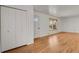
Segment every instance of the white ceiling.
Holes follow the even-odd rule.
[[[77,15],[79,15],[79,5],[55,5],[57,6],[53,5],[49,6],[51,5],[36,5],[35,7],[34,5],[34,10],[37,11],[49,14],[54,15],[60,17],[69,17]],[[50,9],[50,13],[49,11]],[[55,12],[55,10],[56,10],[56,11]]]
[[[35,5],[34,8],[35,11],[46,13],[48,14],[49,13],[48,10],[48,5]]]

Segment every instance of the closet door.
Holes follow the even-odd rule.
[[[27,23],[26,19],[27,21],[26,17],[27,19],[26,11],[16,10],[16,47],[21,46],[27,44],[27,34],[28,36],[27,31],[27,24],[26,21]]]
[[[15,46],[15,9],[10,8],[6,7],[1,7],[1,41],[2,45],[1,43],[2,47],[2,51],[3,51],[14,48]]]

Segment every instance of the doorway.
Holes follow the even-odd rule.
[[[40,37],[40,21],[39,16],[35,15],[34,18],[34,38],[36,38]]]

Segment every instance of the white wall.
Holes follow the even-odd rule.
[[[40,37],[44,36],[49,35],[49,18],[51,18],[58,19],[56,17],[46,14],[39,12],[35,12],[35,16],[36,14],[39,18],[40,28]],[[58,25],[59,26],[59,22]],[[59,28],[60,27],[58,27],[58,28]],[[53,33],[52,32],[52,34],[53,34]]]
[[[71,16],[73,17],[62,18],[61,21],[61,31],[64,32],[75,32],[79,33],[79,16]]]
[[[37,13],[35,14],[39,16],[39,20],[40,26],[39,24],[40,28],[40,36],[43,36],[48,35],[49,22],[48,17],[49,19],[49,16],[42,13]]]

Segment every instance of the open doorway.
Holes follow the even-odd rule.
[[[39,24],[40,19],[39,21],[39,16],[35,15],[34,18],[34,38],[38,38],[40,34],[40,22]]]

